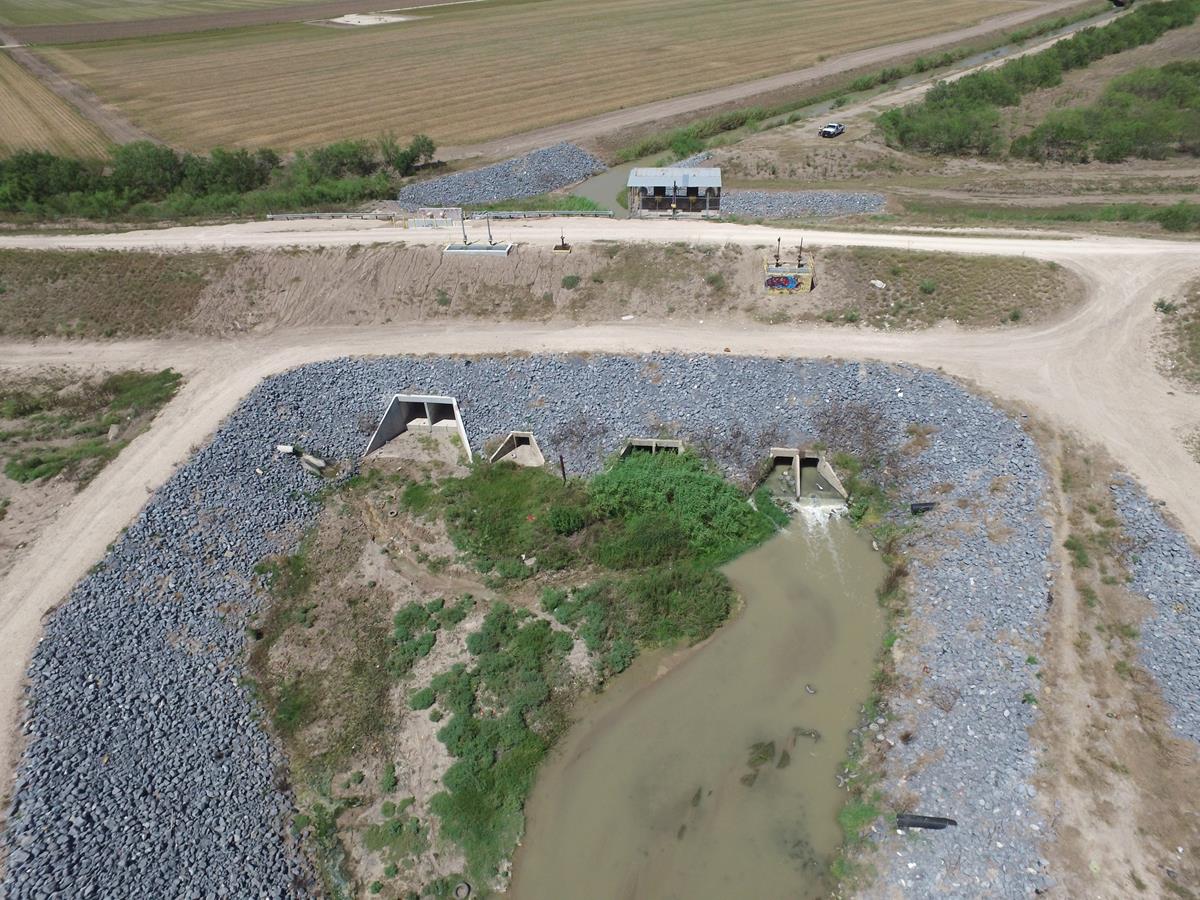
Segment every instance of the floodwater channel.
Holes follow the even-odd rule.
[[[646,654],[598,695],[582,702],[575,723],[542,768],[527,807],[527,832],[516,857],[511,894],[521,900],[560,900],[564,898],[637,898],[822,897],[827,866],[841,839],[835,815],[847,796],[835,780],[868,688],[884,625],[875,595],[885,567],[868,540],[840,518],[809,510],[773,539],[730,564],[725,570],[745,607],[707,642],[691,650]]]

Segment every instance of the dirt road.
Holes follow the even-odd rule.
[[[23,668],[40,632],[41,618],[100,557],[149,496],[200,445],[252,386],[269,374],[309,362],[345,355],[423,353],[434,347],[452,347],[459,353],[671,350],[908,361],[957,375],[1000,397],[1025,403],[1051,422],[1102,444],[1181,520],[1193,538],[1200,538],[1200,480],[1180,436],[1200,425],[1200,396],[1175,392],[1154,367],[1151,345],[1155,325],[1152,304],[1200,273],[1198,245],[1182,241],[1066,239],[1052,240],[965,236],[806,232],[808,246],[859,245],[1038,257],[1071,267],[1086,281],[1091,299],[1072,317],[1043,328],[968,333],[947,327],[919,333],[890,334],[843,328],[789,328],[617,323],[595,327],[549,328],[517,324],[292,331],[231,341],[177,340],[93,344],[62,342],[0,345],[0,369],[50,365],[175,367],[186,374],[188,383],[157,421],[91,483],[35,542],[0,586],[0,636],[8,651],[0,660],[0,720],[16,722]],[[272,223],[109,235],[5,236],[0,247],[201,248],[444,241],[445,234],[323,221],[314,228]],[[602,239],[772,245],[779,230],[722,223],[603,220],[570,221],[574,242]],[[558,240],[558,221],[504,224],[501,236],[548,245]],[[7,730],[0,741],[0,759],[12,763],[16,735]]]

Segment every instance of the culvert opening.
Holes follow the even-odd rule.
[[[383,451],[388,444],[405,434],[412,432],[431,434],[437,433],[454,435],[459,439],[469,461],[472,457],[472,453],[456,398],[442,395],[397,394],[392,397],[368,442],[364,456]]]
[[[770,448],[766,477],[762,481],[775,496],[810,505],[843,505],[847,499],[847,493],[828,461],[822,456],[805,452],[797,448]]]
[[[638,453],[659,453],[663,452],[679,454],[683,452],[685,446],[681,440],[673,439],[643,438],[628,438],[625,443],[619,456],[623,458]]]
[[[545,465],[545,459],[536,439],[532,432],[515,432],[510,432],[489,458],[489,462],[508,461],[518,465],[529,467],[539,467]]]

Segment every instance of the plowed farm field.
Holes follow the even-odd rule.
[[[119,21],[207,13],[236,12],[252,8],[265,8],[300,4],[304,0],[0,0],[0,25],[14,25],[18,26],[65,23]]]
[[[421,10],[414,21],[375,27],[336,28],[300,23],[41,49],[51,62],[118,107],[142,128],[173,144],[201,151],[216,146],[270,146],[289,150],[347,137],[370,137],[391,130],[401,137],[424,131],[441,144],[471,144],[616,109],[801,68],[836,54],[930,35],[1036,5],[1024,0],[792,0],[741,0],[548,0],[488,2]]]
[[[4,52],[0,52],[0,158],[18,150],[39,149],[72,156],[105,157],[110,143],[94,126],[85,120],[61,98],[49,90]]]

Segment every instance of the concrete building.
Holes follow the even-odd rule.
[[[632,169],[627,181],[629,216],[680,215],[719,216],[722,185],[720,168],[647,168]]]

